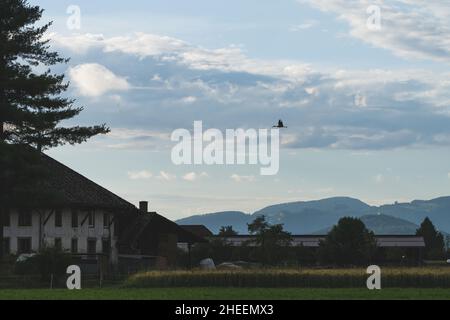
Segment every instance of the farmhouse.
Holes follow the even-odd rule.
[[[36,205],[25,205],[21,200],[6,208],[2,205],[5,213],[3,223],[3,255],[38,252],[47,246],[56,247],[69,252],[75,257],[86,260],[107,260],[109,265],[117,266],[121,260],[127,262],[146,259],[165,267],[174,264],[177,242],[193,243],[206,241],[154,212],[148,212],[148,203],[142,201],[139,209],[130,203],[45,154],[41,154],[42,169],[49,173],[39,185],[39,191],[52,196]]]

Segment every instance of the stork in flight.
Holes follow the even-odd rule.
[[[279,128],[279,129],[283,128],[287,128],[288,127],[284,126],[284,124],[282,120],[281,119],[279,120],[277,125],[273,126],[273,128]]]

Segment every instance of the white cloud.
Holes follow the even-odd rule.
[[[380,174],[378,174],[374,177],[374,181],[379,184],[383,183],[385,179],[384,175]]]
[[[160,171],[160,173],[157,177],[158,180],[167,181],[171,181],[176,180],[176,175],[163,171]]]
[[[196,102],[197,100],[197,98],[193,96],[188,96],[181,99],[181,101],[182,103],[187,104],[192,104]]]
[[[109,146],[113,148],[156,148],[156,143],[165,148],[170,147],[170,134],[165,133],[165,139],[157,133],[180,127],[190,128],[200,111],[204,121],[209,126],[234,128],[241,126],[258,128],[272,125],[281,115],[289,128],[282,136],[282,146],[293,148],[324,148],[365,150],[431,145],[448,145],[450,141],[450,74],[447,70],[437,71],[407,68],[401,69],[357,69],[337,70],[333,69],[317,71],[310,66],[298,61],[275,61],[252,59],[246,56],[240,48],[234,47],[212,50],[193,46],[183,41],[166,37],[137,34],[126,37],[135,48],[124,48],[121,38],[98,39],[94,46],[100,56],[108,56],[107,48],[123,54],[114,54],[117,68],[123,71],[126,65],[133,64],[132,80],[137,82],[132,88],[139,88],[139,94],[132,92],[110,93],[107,100],[94,99],[108,109],[111,104],[124,106],[120,116],[112,116],[115,123],[110,125],[131,128],[146,128],[151,121],[156,137],[152,134],[122,131],[120,136],[115,136],[114,130],[109,136],[117,140]],[[83,89],[93,96],[105,90],[82,81]],[[195,108],[178,108],[180,104],[191,105]],[[92,37],[87,37],[87,42],[92,44]],[[146,59],[139,59],[147,55],[153,55]],[[158,72],[155,77],[155,65]]]
[[[296,32],[310,29],[315,27],[319,25],[319,21],[317,20],[309,19],[311,20],[307,20],[303,23],[295,25],[293,25],[288,29],[292,32]]]
[[[153,177],[153,175],[150,171],[144,170],[140,171],[132,171],[128,172],[128,177],[132,180],[144,180],[149,179]]]
[[[428,1],[416,0],[400,0],[384,1],[362,0],[297,0],[301,3],[306,3],[325,12],[332,12],[341,20],[345,21],[350,26],[349,35],[377,47],[389,50],[398,56],[408,58],[422,58],[450,62],[450,41],[448,36],[450,32],[450,8],[448,1],[432,0]],[[370,30],[367,26],[367,21],[370,15],[365,11],[372,5],[377,5],[381,10],[381,31]]]
[[[194,172],[189,172],[191,173],[188,173],[183,176],[183,180],[191,182],[195,181],[201,178],[205,178],[209,176],[208,175],[206,172],[202,172],[199,174],[198,174]]]
[[[89,50],[94,47],[101,47],[104,37],[102,34],[73,34],[69,36],[63,36],[59,34],[53,32],[46,35],[45,39],[50,39],[59,46],[67,48],[72,51],[78,54],[84,54]]]
[[[248,58],[244,53],[240,47],[233,46],[215,49],[208,49],[196,46],[175,38],[138,32],[130,36],[106,38],[100,35],[94,37],[90,34],[67,37],[54,33],[49,35],[54,44],[67,48],[74,52],[81,53],[76,47],[83,47],[82,53],[90,49],[99,48],[106,52],[119,52],[134,55],[142,59],[148,57],[156,58],[164,62],[175,62],[196,70],[219,70],[229,72],[246,72],[267,75],[276,75],[294,79],[302,79],[312,71],[307,64],[294,63],[287,61],[269,61],[253,59]],[[78,46],[73,46],[71,42],[72,37]]]
[[[450,178],[450,171],[447,176],[448,176],[449,180]]]
[[[69,69],[69,76],[71,80],[80,92],[81,95],[95,97],[100,96],[110,91],[121,90],[128,90],[130,87],[126,79],[116,75],[111,71],[102,65],[95,63],[91,63],[87,64],[81,64]]]
[[[255,177],[250,175],[243,175],[233,174],[231,177],[232,180],[239,183],[242,182],[251,182],[255,181]]]

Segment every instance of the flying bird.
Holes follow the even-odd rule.
[[[273,126],[273,128],[281,128],[279,129],[283,128],[287,128],[288,127],[284,126],[284,124],[282,120],[281,119],[279,120],[277,125]]]

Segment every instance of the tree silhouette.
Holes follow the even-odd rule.
[[[224,237],[228,237],[238,235],[238,232],[234,231],[232,226],[222,226],[219,231],[218,237],[219,236]]]
[[[318,254],[319,261],[323,264],[344,265],[364,265],[369,263],[376,250],[376,241],[373,233],[366,228],[364,224],[360,219],[348,217],[341,218],[337,225],[330,231],[325,240],[320,243]]]
[[[419,229],[417,230],[416,235],[421,236],[424,238],[426,248],[425,249],[425,259],[440,259],[444,258],[445,247],[444,238],[442,234],[436,230],[436,228],[427,216],[421,224]]]

